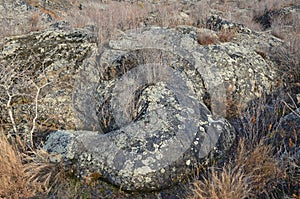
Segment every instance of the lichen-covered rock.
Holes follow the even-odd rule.
[[[26,33],[31,30],[35,30],[46,26],[51,23],[53,19],[51,15],[42,12],[37,8],[28,4],[23,0],[6,0],[0,2],[0,25],[2,28],[0,31],[0,36],[6,36],[7,34],[12,35],[22,34]]]
[[[82,108],[82,114],[88,116],[97,114],[98,123],[94,125],[101,128],[96,132],[66,131],[59,131],[51,134],[46,144],[45,148],[53,153],[63,154],[64,161],[75,160],[79,175],[87,176],[98,173],[111,182],[127,190],[152,190],[161,189],[181,180],[184,176],[188,175],[196,164],[207,162],[214,156],[219,156],[225,153],[230,146],[234,138],[234,134],[231,125],[221,117],[226,115],[226,100],[228,91],[238,99],[241,104],[245,104],[252,98],[259,96],[260,92],[271,90],[277,78],[275,68],[263,59],[253,48],[231,42],[205,46],[200,46],[197,41],[198,28],[184,26],[174,29],[153,27],[129,32],[106,44],[100,50],[95,67],[99,69],[99,83],[95,89],[96,105],[94,110]],[[83,96],[84,92],[79,90],[90,85],[83,81],[81,86],[77,92]],[[86,102],[84,98],[82,104],[90,104],[90,98]]]
[[[194,167],[199,161],[204,162],[209,161],[208,155],[222,155],[230,146],[234,138],[233,130],[228,122],[223,119],[215,119],[203,103],[201,98],[205,89],[200,75],[196,69],[190,53],[183,48],[178,47],[178,52],[172,50],[171,46],[175,36],[180,37],[185,35],[178,34],[174,30],[155,28],[157,38],[166,36],[170,33],[175,35],[159,47],[159,41],[153,41],[149,45],[141,43],[141,48],[136,48],[134,42],[123,40],[110,41],[109,47],[103,47],[98,60],[100,65],[100,79],[96,93],[97,101],[95,110],[81,110],[87,116],[94,112],[98,115],[100,127],[99,133],[93,132],[79,132],[61,131],[51,134],[46,144],[45,148],[53,153],[63,154],[65,160],[75,159],[79,174],[88,176],[94,173],[99,173],[111,182],[127,190],[154,190],[164,188],[177,182],[189,174]],[[78,88],[77,94],[85,96],[81,89],[86,87],[90,84],[82,80],[82,86]],[[83,98],[81,104],[91,104]],[[143,34],[137,34],[136,37],[143,36]],[[118,46],[124,44],[125,48]]]
[[[74,93],[75,79],[79,72],[88,65],[89,59],[97,48],[92,34],[87,29],[49,29],[41,32],[34,32],[24,35],[8,37],[3,40],[0,44],[0,61],[2,74],[0,91],[1,95],[1,119],[4,123],[10,123],[8,115],[6,100],[8,99],[6,89],[12,95],[14,95],[10,105],[12,107],[14,118],[18,132],[28,133],[32,127],[32,122],[34,115],[39,116],[37,122],[39,126],[39,130],[60,129],[75,129],[75,122],[79,128],[76,116],[76,108],[74,105],[72,95]],[[38,104],[35,100],[37,92],[37,88],[41,88],[38,97]],[[11,126],[5,126],[5,130],[12,132]],[[38,106],[36,115],[35,110],[36,105]],[[47,86],[42,88],[43,84]],[[94,81],[90,78],[89,81]]]
[[[252,98],[259,96],[261,92],[270,92],[275,85],[278,78],[275,68],[270,59],[255,51],[260,45],[270,47],[283,44],[280,40],[250,31],[237,31],[235,38],[230,42],[200,45],[197,38],[203,31],[193,27],[181,26],[173,29],[153,27],[129,31],[106,43],[98,51],[92,34],[86,29],[55,28],[20,36],[9,37],[0,42],[0,58],[2,66],[9,74],[23,74],[15,79],[10,79],[11,76],[3,74],[5,78],[1,79],[3,85],[10,81],[15,83],[1,87],[1,120],[8,120],[10,110],[19,126],[16,131],[26,133],[31,129],[34,115],[38,117],[37,123],[39,131],[61,129],[50,134],[44,148],[52,154],[52,161],[62,160],[73,165],[80,176],[88,176],[98,173],[112,183],[128,190],[155,190],[164,188],[178,182],[190,174],[196,165],[206,163],[223,156],[230,147],[235,137],[233,127],[224,119],[227,115],[228,99],[232,99],[242,107]],[[11,104],[7,105],[7,91],[23,94],[14,96]],[[10,125],[6,128],[11,132],[16,130]],[[42,88],[37,98],[36,99],[37,88]],[[242,38],[248,38],[245,43]],[[8,124],[13,121],[3,121]],[[14,85],[7,90],[9,85]]]

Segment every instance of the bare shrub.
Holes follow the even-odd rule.
[[[222,30],[217,33],[217,34],[220,41],[221,42],[228,42],[232,40],[236,34],[237,31],[235,30]]]
[[[164,4],[161,6],[157,6],[156,8],[157,14],[155,17],[155,22],[153,25],[164,27],[175,27],[179,25],[191,25],[192,22],[191,21],[189,16],[185,13],[180,11],[181,10],[181,6],[177,0],[176,2],[169,4]]]
[[[194,25],[200,28],[204,28],[206,27],[206,23],[207,19],[210,15],[210,12],[211,6],[209,2],[210,1],[202,1],[195,3],[195,5],[191,7],[191,12],[190,16],[193,22],[193,26]]]
[[[255,6],[255,8],[262,10],[273,10],[280,9],[286,6],[292,5],[297,3],[297,1],[295,0],[287,0],[283,1],[279,0],[267,0],[263,1],[259,1],[258,3],[253,3],[253,6]],[[250,3],[249,0],[248,2]]]
[[[0,73],[1,77],[0,84],[0,107],[2,111],[1,115],[6,113],[7,119],[4,123],[11,124],[11,127],[7,129],[9,135],[19,135],[23,134],[24,138],[27,142],[29,146],[33,147],[33,135],[36,131],[37,125],[36,123],[38,118],[38,109],[40,93],[43,88],[50,84],[47,80],[45,81],[36,82],[34,77],[35,63],[22,67],[18,63],[11,59],[11,64],[4,60],[0,65],[1,68]],[[28,113],[32,113],[31,118],[28,125],[32,126],[26,130],[24,130],[24,123],[20,123],[15,116],[16,112],[15,108],[18,103],[28,103],[32,102],[34,104],[33,107],[28,107]],[[1,116],[5,118],[5,114]],[[12,129],[12,131],[8,130]]]
[[[105,3],[102,3],[98,1],[91,1],[83,3],[83,10],[72,10],[68,13],[67,20],[70,21],[73,26],[77,27],[81,27],[92,24],[96,27],[95,31],[98,36],[98,43],[100,44],[116,35],[122,34],[122,32],[126,30],[135,29],[146,26],[151,26],[174,27],[180,25],[189,25],[204,24],[205,18],[208,14],[208,10],[207,9],[208,3],[202,5],[198,2],[197,6],[204,12],[198,13],[200,12],[195,10],[191,13],[183,11],[183,6],[178,1],[171,3],[152,4],[147,2],[134,2],[130,3],[122,1],[121,2],[113,1],[109,1]]]
[[[216,36],[213,32],[207,32],[203,31],[199,33],[198,34],[198,39],[197,37],[198,42],[200,45],[204,45],[215,44],[219,42],[218,38],[217,34]]]
[[[140,26],[141,18],[145,17],[149,10],[149,4],[145,3],[142,6],[138,4],[133,4],[126,2],[121,2],[111,1],[105,4],[98,1],[91,1],[83,3],[83,9],[78,11],[77,9],[70,12],[67,18],[74,26],[80,27],[92,24],[96,26],[95,32],[98,37],[99,44],[106,40],[111,38],[121,32],[130,29],[134,29]]]

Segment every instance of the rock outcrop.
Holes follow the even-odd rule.
[[[256,51],[260,46],[271,48],[281,45],[282,41],[274,37],[251,31],[241,31],[237,28],[235,37],[230,42],[200,45],[198,39],[202,31],[194,27],[182,26],[173,29],[153,27],[129,31],[106,43],[98,51],[92,35],[87,29],[53,29],[5,39],[1,44],[1,58],[3,66],[24,73],[27,78],[14,85],[15,91],[19,91],[25,81],[29,85],[25,94],[36,93],[35,88],[44,85],[36,103],[35,98],[16,97],[9,108],[3,103],[1,107],[1,119],[8,118],[8,109],[12,107],[17,120],[26,119],[26,110],[33,110],[37,106],[40,125],[51,122],[59,130],[50,134],[44,148],[53,155],[53,161],[60,160],[73,165],[80,176],[88,176],[96,173],[126,190],[155,190],[165,188],[188,176],[197,164],[204,164],[215,158],[221,158],[230,147],[235,137],[234,130],[225,119],[229,98],[244,107],[250,99],[259,96],[261,92],[270,92],[276,85],[278,77],[276,69],[269,58]],[[29,132],[22,126],[17,131]],[[211,28],[218,27],[218,23],[212,23]],[[5,97],[6,93],[2,88],[1,95]],[[33,66],[25,70],[23,66]],[[44,128],[52,129],[44,124]]]
[[[16,129],[13,131],[28,133],[32,127],[32,122],[34,115],[38,116],[37,123],[40,129],[48,130],[59,129],[75,129],[75,125],[76,115],[73,106],[73,100],[72,96],[75,84],[76,76],[84,66],[84,63],[89,61],[89,58],[97,48],[93,35],[86,29],[56,29],[54,28],[43,31],[29,33],[31,34],[9,37],[4,39],[0,45],[1,52],[0,56],[1,64],[1,104],[1,117],[2,123],[7,124],[11,123],[7,109],[8,107],[5,101],[8,99],[7,91],[14,96],[9,106],[12,106]],[[11,126],[4,125],[4,129],[9,132],[13,133]],[[38,97],[38,103],[36,104],[35,100],[37,92],[37,88],[41,88]],[[37,105],[37,113],[34,112]]]

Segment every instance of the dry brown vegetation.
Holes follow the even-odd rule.
[[[239,140],[236,157],[228,164],[219,169],[212,167],[207,173],[208,176],[203,179],[194,181],[194,195],[190,198],[201,199],[237,199],[254,197],[263,192],[268,193],[270,190],[270,184],[275,183],[280,173],[280,169],[279,164],[271,154],[272,151],[270,146],[261,144],[256,147],[250,146],[246,144],[244,139]]]
[[[299,147],[299,133],[296,129],[293,134],[288,134],[284,131],[280,129],[280,118],[295,108],[294,102],[290,101],[285,101],[283,96],[269,96],[264,99],[260,99],[249,106],[246,110],[242,111],[242,117],[236,121],[231,120],[238,131],[238,141],[236,145],[225,162],[219,163],[215,163],[203,171],[201,175],[196,175],[196,179],[193,184],[192,194],[189,198],[210,198],[214,199],[229,198],[285,198],[283,197],[299,198],[300,163],[294,150],[295,147]],[[270,106],[270,101],[273,101],[274,110],[268,113]]]
[[[0,153],[0,179],[1,183],[0,194],[0,198],[28,198],[34,196],[39,193],[44,193],[50,191],[50,186],[54,177],[58,180],[57,176],[53,176],[53,170],[56,170],[58,167],[44,161],[48,160],[45,157],[46,152],[39,151],[35,151],[34,154],[28,154],[28,150],[26,153],[22,152],[24,148],[21,140],[17,139],[10,139],[14,141],[9,142],[1,131],[0,140],[0,146],[1,144]],[[43,158],[39,160],[37,160],[33,158]]]
[[[29,197],[34,195],[36,191],[34,185],[29,185],[27,182],[26,176],[22,162],[21,154],[18,151],[15,146],[11,145],[5,137],[6,136],[0,135],[0,160],[1,158],[0,165],[0,179],[1,183],[0,194],[0,198],[22,198]]]
[[[190,198],[200,198],[224,199],[268,197],[275,198],[286,197],[300,199],[300,186],[299,161],[292,158],[292,152],[286,151],[288,147],[297,147],[300,139],[299,132],[295,132],[294,135],[288,135],[288,146],[283,143],[285,133],[276,131],[279,124],[277,119],[297,108],[296,103],[289,102],[281,97],[280,104],[275,115],[268,116],[262,111],[266,109],[266,102],[261,102],[254,106],[255,111],[247,109],[244,113],[245,117],[239,120],[243,130],[240,134],[238,142],[233,150],[234,157],[228,158],[225,164],[218,164],[212,165],[196,178],[193,184]],[[88,25],[94,25],[99,44],[127,30],[152,25],[173,27],[177,25],[193,25],[199,27],[205,27],[206,20],[212,8],[219,11],[221,15],[229,20],[244,24],[249,27],[258,30],[262,30],[263,26],[254,20],[255,16],[259,16],[268,11],[279,9],[287,5],[296,5],[296,0],[283,1],[277,0],[269,0],[256,2],[247,0],[238,1],[216,1],[196,2],[191,9],[177,3],[157,5],[144,2],[132,3],[126,2],[108,1],[100,4],[99,1],[86,1],[82,3],[82,11],[76,7],[67,11],[64,19],[70,21],[72,27],[82,27]],[[49,163],[49,155],[43,150],[28,148],[28,139],[11,136],[10,132],[0,131],[0,198],[25,198],[45,196],[49,193],[62,198],[74,198],[81,197],[91,198],[90,194],[80,190],[85,183],[80,182],[62,172],[61,165]],[[283,76],[290,81],[291,86],[290,90],[299,88],[300,80],[299,51],[299,32],[300,28],[299,11],[286,18],[277,18],[272,24],[268,32],[286,41],[289,44],[272,55],[274,60],[278,61]],[[3,18],[6,25],[1,29],[0,37],[19,34],[42,29],[40,12],[34,12],[25,23],[20,23],[18,27],[7,18]],[[198,34],[198,42],[202,45],[214,44],[218,42],[228,42],[235,36],[235,32],[219,32],[216,37],[208,33]],[[5,103],[9,111],[10,104],[9,99],[13,93],[9,93],[9,86],[13,86],[10,79],[24,74],[17,74],[12,70],[8,74],[1,65],[1,88],[5,88],[8,93]],[[8,120],[15,132],[21,131],[15,127],[23,124],[16,124],[12,114],[8,112]],[[259,53],[265,56],[269,56],[263,50]],[[32,102],[38,94],[30,97]],[[31,121],[34,125],[33,119],[37,115],[33,115]],[[18,90],[13,94],[20,94]],[[31,133],[31,146],[33,146]],[[37,86],[37,90],[42,88]],[[286,154],[283,158],[282,154]]]
[[[48,153],[41,149],[26,149],[24,142],[20,138],[11,138],[7,139],[3,132],[1,132],[0,139],[0,179],[1,183],[0,192],[0,198],[14,198],[12,199],[24,198],[39,197],[46,196],[50,192],[59,192],[59,188],[63,187],[67,188],[66,184],[69,182],[66,177],[64,170],[60,164],[50,163],[50,157]],[[73,189],[69,191],[72,193]]]

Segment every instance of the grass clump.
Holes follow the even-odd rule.
[[[26,174],[22,160],[22,154],[17,151],[15,146],[9,143],[7,139],[4,135],[0,135],[0,146],[1,144],[0,151],[0,179],[1,183],[0,192],[0,198],[25,198],[33,196],[35,193],[35,186],[37,185],[31,184],[31,185],[27,183]]]
[[[270,146],[261,144],[253,148],[247,144],[245,140],[241,139],[239,142],[236,156],[230,163],[220,168],[213,167],[208,169],[205,176],[193,183],[194,188],[192,190],[193,194],[190,198],[197,199],[238,199],[255,197],[259,194],[264,193],[268,194],[269,189],[273,187],[271,186],[280,174],[280,170],[278,162],[272,155],[272,150]]]
[[[27,150],[24,153],[24,145],[20,139],[9,139],[13,141],[9,141],[3,133],[0,136],[0,180],[1,184],[0,191],[0,198],[29,198],[40,195],[44,195],[50,192],[53,186],[55,186],[60,183],[62,173],[60,168],[55,164],[49,162],[49,157],[48,153],[42,150]]]

